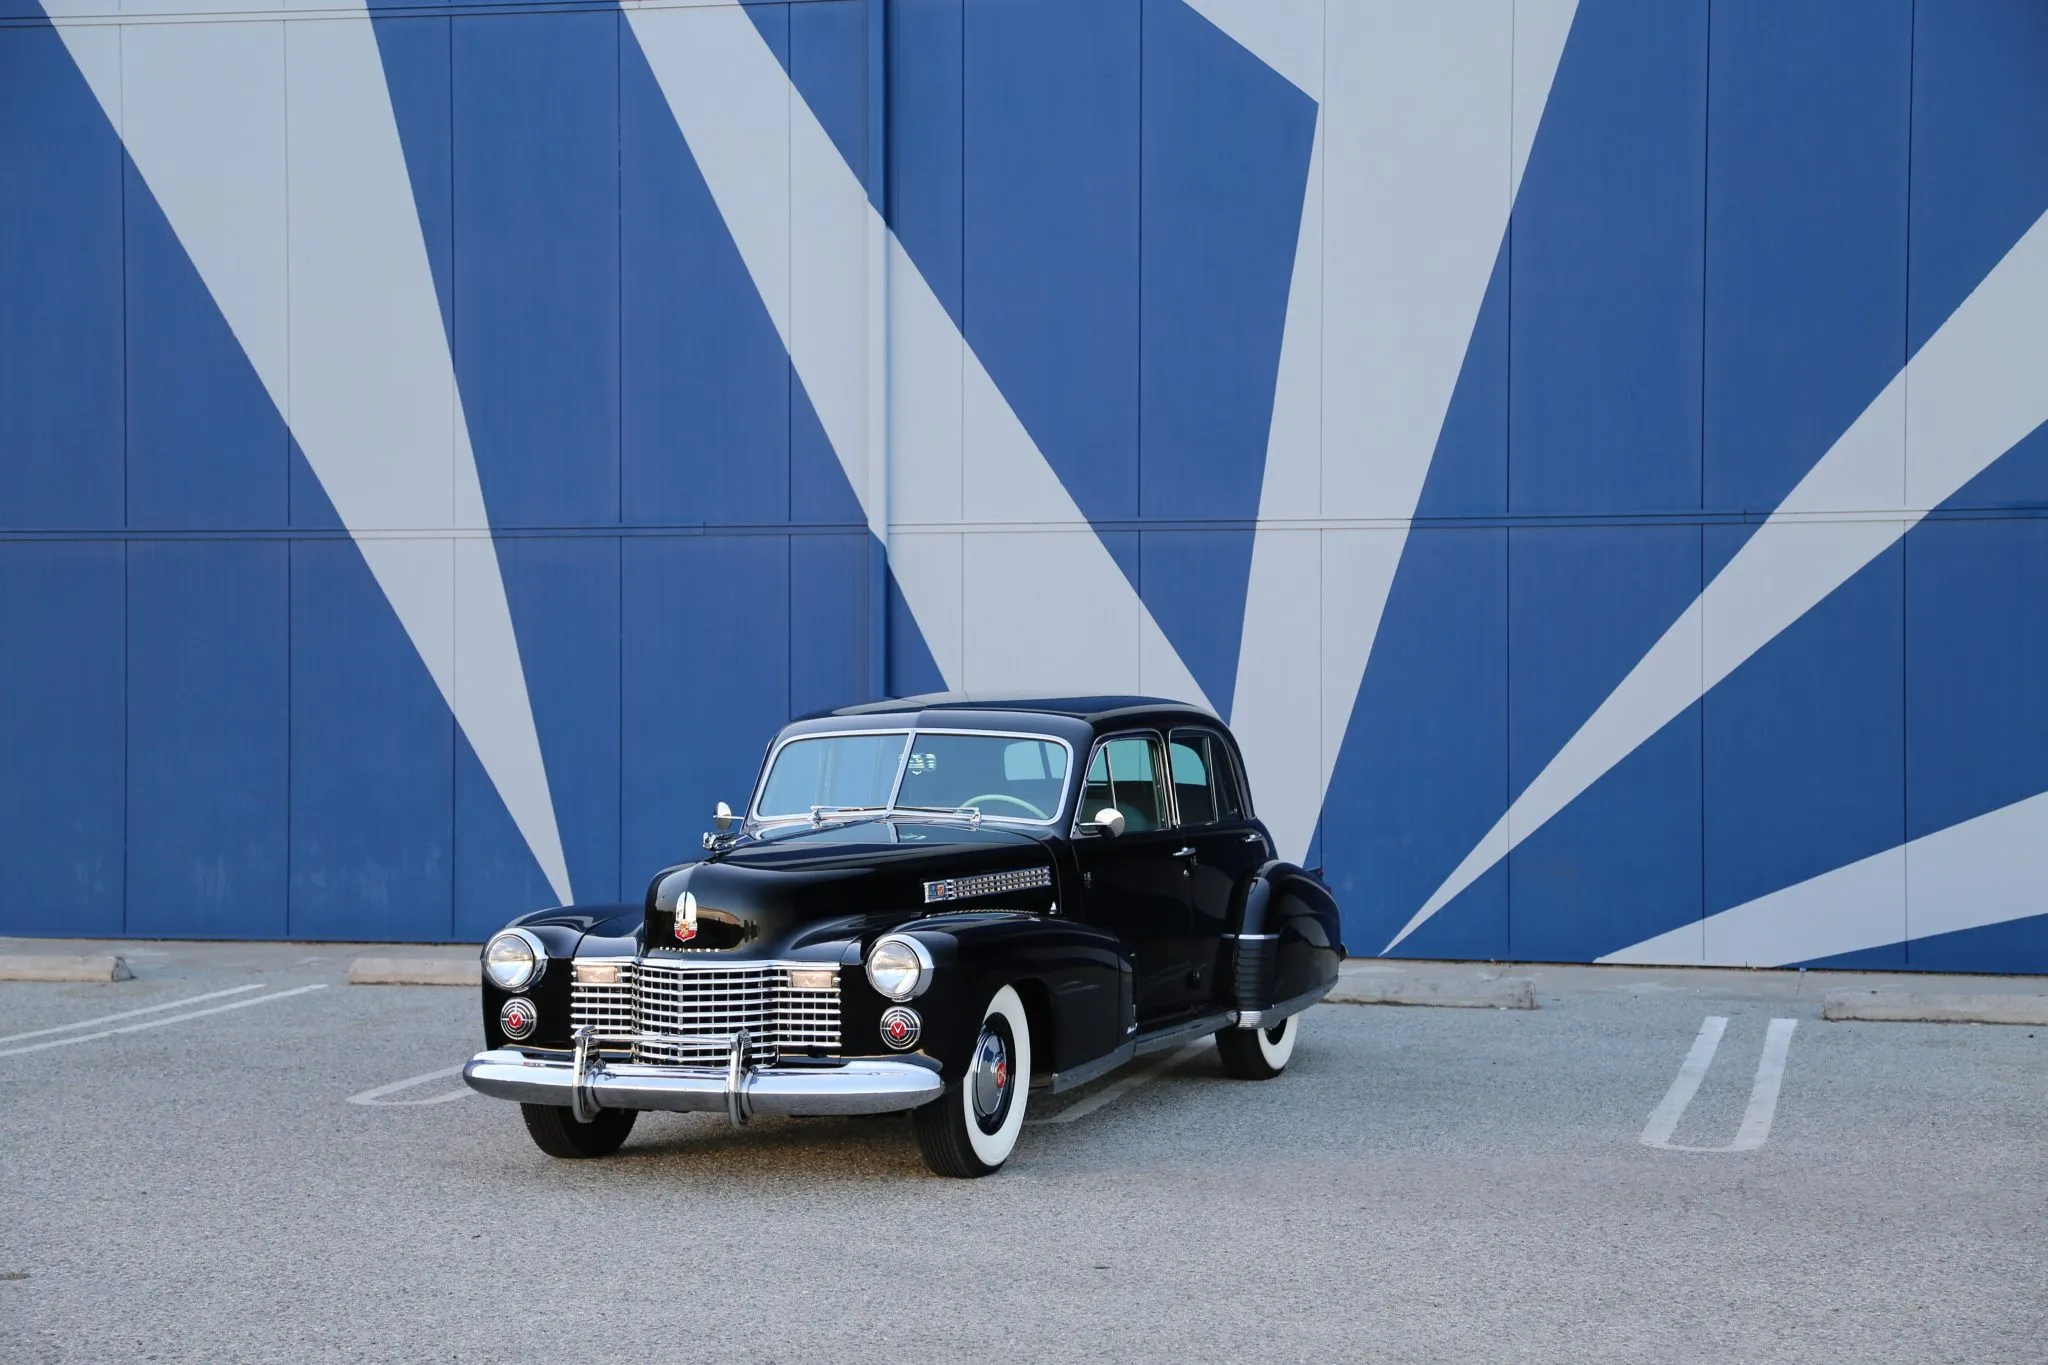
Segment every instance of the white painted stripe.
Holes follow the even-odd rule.
[[[44,6],[399,619],[559,899],[573,898],[517,643],[497,562],[438,300],[374,33],[362,0],[337,0],[318,21],[185,23],[118,20],[119,51],[109,60],[105,23],[87,22],[95,0],[44,0]]]
[[[67,1032],[189,1005],[264,988],[260,982],[245,985],[79,1021],[28,1032],[0,1037],[0,1045],[53,1034]]]
[[[2048,419],[2048,321],[2048,215],[2041,217],[2023,236],[1819,461],[1512,804],[1498,822],[1382,951],[1390,951],[1651,736],[1905,534],[1929,512]],[[1873,513],[1871,520],[1812,523],[1816,514]]]
[[[1734,1140],[1725,1146],[1711,1147],[1674,1144],[1670,1139],[1710,1066],[1727,1021],[1723,1018],[1708,1018],[1665,1099],[1652,1114],[1639,1140],[1645,1145],[1670,1150],[1701,1153],[1728,1153],[1755,1150],[1764,1144],[1772,1128],[1796,1020],[1781,1018],[1770,1021],[1749,1100]]]
[[[1665,1097],[1651,1114],[1639,1139],[1644,1145],[1665,1147],[1698,1090],[1713,1060],[1728,1022],[1726,1017],[1707,1017]]]
[[[1319,35],[1321,107],[1282,345],[1231,719],[1247,757],[1263,816],[1287,858],[1302,857],[1313,833],[1534,139],[1576,9],[1576,0],[1490,0],[1454,6],[1351,4],[1327,6]],[[1204,0],[1203,13],[1285,74],[1305,66],[1306,19],[1278,37],[1283,18],[1253,0]],[[1370,518],[1386,530],[1322,537],[1317,670],[1301,666],[1306,555],[1286,519]]]
[[[663,9],[627,0],[621,5],[874,533],[892,548],[892,569],[950,687],[1134,690],[1207,704],[1209,700],[1093,530],[1043,533],[1040,523],[1089,524],[895,235],[887,236],[891,402],[906,415],[905,440],[929,464],[947,459],[945,419],[927,422],[916,414],[961,414],[956,446],[964,517],[1033,529],[978,538],[956,555],[944,543],[902,553],[888,540],[887,507],[868,474],[870,438],[882,427],[868,415],[870,346],[865,242],[881,225],[862,186],[749,18],[734,2]],[[945,513],[941,499],[918,499],[919,517]]]
[[[1067,1124],[1093,1113],[1188,1060],[1213,1045],[1213,1039],[1203,1039],[1182,1048],[1156,1063],[1126,1076],[1057,1113],[1040,1119],[1029,1120],[1031,1124]]]
[[[467,1098],[475,1092],[466,1086],[454,1091],[416,1099],[391,1100],[384,1097],[433,1081],[458,1075],[463,1071],[463,1064],[458,1064],[390,1083],[349,1097],[347,1103],[377,1107],[391,1107],[441,1104]]]
[[[1767,1139],[1773,1123],[1791,1043],[1797,1020],[1778,1017],[1770,1022],[1750,1100],[1735,1139],[1724,1151],[1747,1151],[1760,1147]]]
[[[1937,831],[1614,952],[1599,959],[1602,963],[1783,966],[2047,914],[2040,888],[2048,885],[2048,792]]]
[[[0,1057],[24,1054],[177,1024],[213,1015],[325,989],[325,984],[318,984],[262,995],[167,1018],[153,1020],[79,1036],[55,1039],[22,1047],[0,1050]]]

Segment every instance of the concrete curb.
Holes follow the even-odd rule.
[[[1822,1017],[1831,1021],[1962,1023],[2048,1026],[2048,996],[2009,994],[1947,994],[1846,990],[1830,992],[1824,999]]]
[[[347,979],[349,985],[407,985],[476,987],[480,985],[480,963],[474,956],[454,958],[366,957],[355,960],[350,967]]]
[[[133,973],[120,955],[0,954],[0,981],[72,982],[115,982],[133,979]]]
[[[1524,978],[1498,978],[1486,980],[1451,980],[1387,978],[1359,974],[1343,976],[1325,1000],[1348,1004],[1532,1010],[1538,1008],[1532,980]]]

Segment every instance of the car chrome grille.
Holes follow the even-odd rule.
[[[635,1060],[659,1064],[722,1064],[727,1060],[731,1036],[743,1028],[749,1033],[749,1054],[757,1058],[817,1049],[835,1050],[840,1044],[840,1007],[836,972],[831,989],[796,989],[790,985],[789,964],[705,965],[642,960],[603,964],[616,969],[616,984],[585,981],[580,971],[571,988],[571,1027],[592,1026],[600,1046],[631,1049]]]

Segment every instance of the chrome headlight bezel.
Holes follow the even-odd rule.
[[[898,1003],[917,998],[929,988],[934,972],[934,961],[927,947],[915,937],[901,933],[890,933],[876,940],[866,956],[865,970],[868,981],[875,991],[885,998]],[[877,959],[886,956],[891,959],[881,970],[890,974],[891,985],[878,976]],[[914,973],[905,981],[900,974],[906,972]]]
[[[522,928],[501,930],[486,943],[481,959],[484,977],[488,983],[508,993],[522,991],[537,983],[545,973],[548,957],[546,949],[537,936]],[[501,977],[492,959],[493,950],[509,942],[518,942],[530,956],[525,971],[514,980]]]

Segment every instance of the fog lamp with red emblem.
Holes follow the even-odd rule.
[[[513,998],[505,1002],[500,1011],[500,1027],[506,1038],[515,1041],[523,1040],[533,1033],[537,1020],[536,1011],[532,1001],[525,998]]]
[[[890,1048],[901,1051],[910,1049],[916,1046],[921,1036],[921,1018],[915,1010],[904,1006],[895,1006],[885,1011],[881,1016],[880,1029],[883,1040]]]

